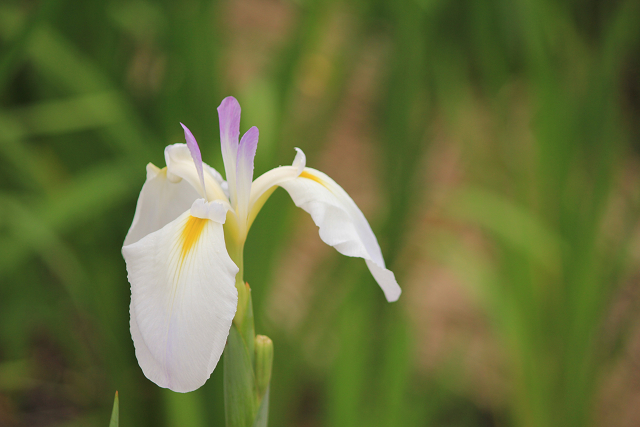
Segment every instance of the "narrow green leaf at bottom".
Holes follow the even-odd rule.
[[[110,422],[109,427],[118,427],[119,425],[119,402],[118,393],[116,390],[114,401],[111,418]]]
[[[242,336],[234,323],[231,327],[227,342],[227,345],[223,354],[224,362],[224,392],[226,427],[252,427],[256,411],[255,390],[255,383],[251,358],[249,354],[248,349]]]

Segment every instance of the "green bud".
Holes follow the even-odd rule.
[[[270,384],[273,358],[273,342],[269,337],[262,335],[256,335],[255,340],[255,371],[256,385],[259,402],[263,398]]]

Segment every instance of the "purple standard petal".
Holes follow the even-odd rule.
[[[184,130],[185,137],[186,143],[195,164],[202,188],[202,193],[206,200],[206,191],[204,181],[203,165],[200,151],[197,142],[195,138],[191,132],[184,124],[180,123]]]
[[[226,176],[229,186],[231,198],[231,203],[235,205],[236,160],[238,148],[239,129],[241,110],[239,103],[234,97],[229,96],[224,99],[218,108],[219,122],[220,126],[221,148],[225,168]]]
[[[243,216],[247,214],[252,181],[253,181],[254,159],[256,152],[259,136],[259,132],[258,128],[254,126],[249,129],[243,136],[240,142],[237,154],[236,171],[236,186],[239,214]]]

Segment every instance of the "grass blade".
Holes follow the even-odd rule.
[[[118,392],[116,391],[115,395],[113,408],[110,422],[109,427],[118,427],[119,425],[119,403]]]

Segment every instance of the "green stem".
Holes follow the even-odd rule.
[[[273,353],[273,346],[271,340],[266,336],[255,335],[251,290],[248,284],[243,282],[243,244],[237,244],[229,253],[240,269],[236,279],[236,285],[238,292],[238,308],[232,324],[223,357],[224,361],[224,386],[226,427],[267,427],[269,391]]]

